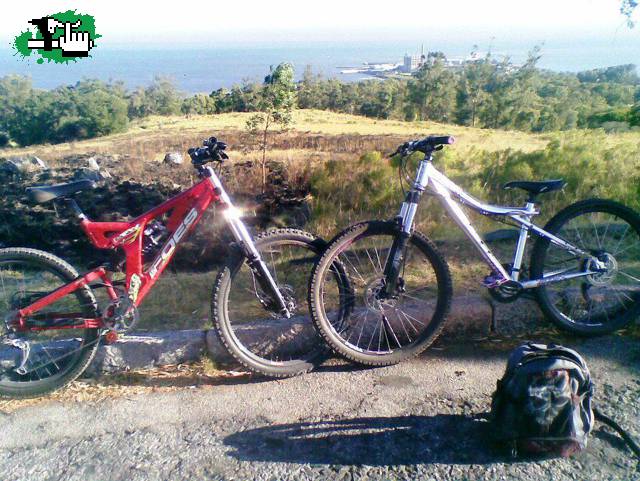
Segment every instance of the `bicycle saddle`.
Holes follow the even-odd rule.
[[[86,179],[72,182],[46,186],[36,186],[27,188],[26,191],[29,199],[38,203],[44,203],[59,198],[67,197],[81,191],[96,187],[96,183],[94,181]]]
[[[549,192],[562,189],[567,183],[562,179],[555,179],[557,180],[537,181],[512,181],[504,184],[503,188],[506,189],[518,188],[526,191],[533,195],[537,195],[545,192]]]

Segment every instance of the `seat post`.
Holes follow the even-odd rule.
[[[70,198],[64,198],[60,200],[62,200],[73,210],[77,217],[81,220],[86,220],[88,219],[86,215],[79,206],[75,200],[76,199]]]

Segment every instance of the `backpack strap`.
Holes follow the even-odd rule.
[[[594,410],[595,419],[607,425],[619,433],[627,445],[636,456],[640,459],[640,447],[630,435],[617,423],[612,419],[604,414],[598,409],[594,407],[593,412]]]

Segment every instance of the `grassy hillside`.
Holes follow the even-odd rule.
[[[183,144],[187,146],[192,144],[185,142],[215,134],[224,139],[229,132],[242,132],[251,113],[229,113],[212,116],[172,117],[154,116],[133,122],[127,132],[93,139],[48,146],[34,146],[18,149],[0,149],[0,155],[33,153],[55,159],[68,155],[91,152],[139,155],[145,154],[151,156],[144,160],[155,160],[164,148]],[[294,113],[293,133],[298,134],[336,136],[340,135],[359,136],[398,136],[409,139],[433,132],[447,133],[456,136],[459,142],[454,148],[464,151],[473,147],[491,151],[509,148],[530,151],[544,146],[552,136],[465,127],[427,122],[404,122],[392,120],[377,120],[358,116],[313,110],[299,110]],[[237,150],[238,145],[231,145],[232,150]]]
[[[578,199],[597,196],[613,198],[640,209],[640,133],[606,134],[601,131],[574,131],[541,135],[460,127],[424,122],[377,121],[367,118],[311,110],[296,112],[293,131],[272,135],[268,155],[272,172],[268,196],[260,196],[258,167],[250,162],[260,156],[257,140],[243,130],[248,114],[229,114],[195,117],[152,117],[133,124],[129,132],[80,142],[0,150],[0,157],[35,153],[56,169],[56,176],[44,182],[66,179],[83,161],[78,158],[89,154],[106,156],[101,161],[120,182],[128,179],[142,183],[135,191],[125,185],[116,192],[119,199],[134,199],[138,210],[156,199],[147,192],[144,204],[136,192],[152,191],[160,197],[192,183],[196,179],[191,165],[171,166],[159,162],[168,151],[183,151],[213,134],[228,142],[231,161],[226,165],[225,182],[230,192],[251,211],[260,208],[271,213],[266,225],[290,224],[291,216],[278,217],[274,204],[286,205],[294,196],[298,205],[304,198],[311,215],[303,227],[328,239],[352,222],[369,218],[388,218],[396,212],[402,200],[397,170],[384,155],[402,142],[432,133],[445,133],[457,136],[457,143],[436,156],[436,166],[476,196],[495,202],[520,204],[524,198],[522,194],[501,190],[502,183],[514,179],[538,179],[563,177],[570,183],[563,193],[554,193],[544,197],[542,222],[560,208]],[[210,259],[220,258],[219,249],[225,242],[216,237],[215,224],[207,219],[193,238],[193,250],[184,253],[213,268],[209,274],[167,273],[144,308],[142,327],[191,327],[205,323],[208,310],[208,290],[217,266]],[[461,234],[434,199],[425,199],[418,214],[418,228],[438,240],[451,265],[458,290],[476,289],[488,269],[466,242],[456,242]],[[25,178],[17,185],[4,184],[8,219],[18,219],[16,204],[22,204],[21,212],[35,215],[28,227],[8,229],[29,238],[35,224],[44,231],[44,223],[55,218],[53,210],[45,206],[34,209],[19,196],[25,185],[42,182],[39,178]],[[110,200],[110,191],[103,191],[95,202],[84,200],[97,218],[115,211],[115,217],[135,213],[135,209],[122,208],[122,201]],[[482,231],[504,227],[475,217]],[[67,223],[46,232],[72,234]],[[155,320],[160,312],[168,324],[156,326]],[[500,253],[506,262],[511,246],[505,245]],[[179,304],[167,307],[166,298],[176,298]],[[203,241],[209,247],[207,257],[202,256]],[[12,188],[17,201],[6,194]],[[168,187],[158,190],[157,181]]]
[[[455,135],[458,141],[436,158],[437,166],[475,195],[496,202],[521,202],[522,195],[501,191],[501,185],[508,180],[564,177],[570,183],[565,193],[550,196],[544,204],[547,213],[580,198],[598,196],[614,198],[640,208],[640,133],[607,134],[597,130],[536,134],[445,125],[431,122],[404,122],[392,120],[380,120],[316,110],[297,110],[294,116],[293,130],[271,135],[268,159],[279,164],[285,182],[312,193],[314,213],[312,226],[325,237],[350,222],[360,218],[391,215],[396,209],[402,198],[396,170],[383,154],[393,151],[399,143],[433,133],[445,133]],[[102,154],[114,156],[116,173],[123,177],[146,182],[160,180],[185,185],[193,181],[193,172],[188,162],[176,169],[156,163],[169,151],[185,151],[211,134],[228,142],[231,160],[228,180],[231,190],[250,195],[258,191],[258,176],[243,171],[242,175],[234,175],[234,165],[257,159],[260,155],[257,140],[244,131],[244,125],[251,113],[230,113],[212,116],[172,117],[150,117],[132,124],[128,132],[84,141],[0,151],[0,157],[30,153],[40,156],[54,166],[67,166],[72,158],[81,154]],[[420,223],[438,229],[442,223],[441,211],[431,209],[421,212]]]

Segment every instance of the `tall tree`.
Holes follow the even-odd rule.
[[[445,66],[444,55],[439,52],[430,52],[425,63],[420,69],[415,76],[408,84],[408,101],[420,120],[431,120],[445,122],[452,120],[455,101],[456,88],[454,74]]]
[[[487,86],[495,68],[491,61],[491,54],[488,52],[484,58],[477,58],[477,46],[474,46],[471,56],[473,60],[469,61],[464,67],[461,73],[458,87],[457,100],[457,122],[463,124],[475,127],[478,119],[478,115],[488,99]]]
[[[246,124],[247,130],[255,135],[260,135],[262,156],[260,164],[262,173],[262,193],[266,188],[266,152],[268,145],[268,134],[271,128],[276,127],[287,129],[293,122],[292,115],[296,100],[296,93],[293,66],[289,63],[281,63],[274,69],[272,68],[270,73],[265,79],[259,95],[258,112],[249,118]]]

